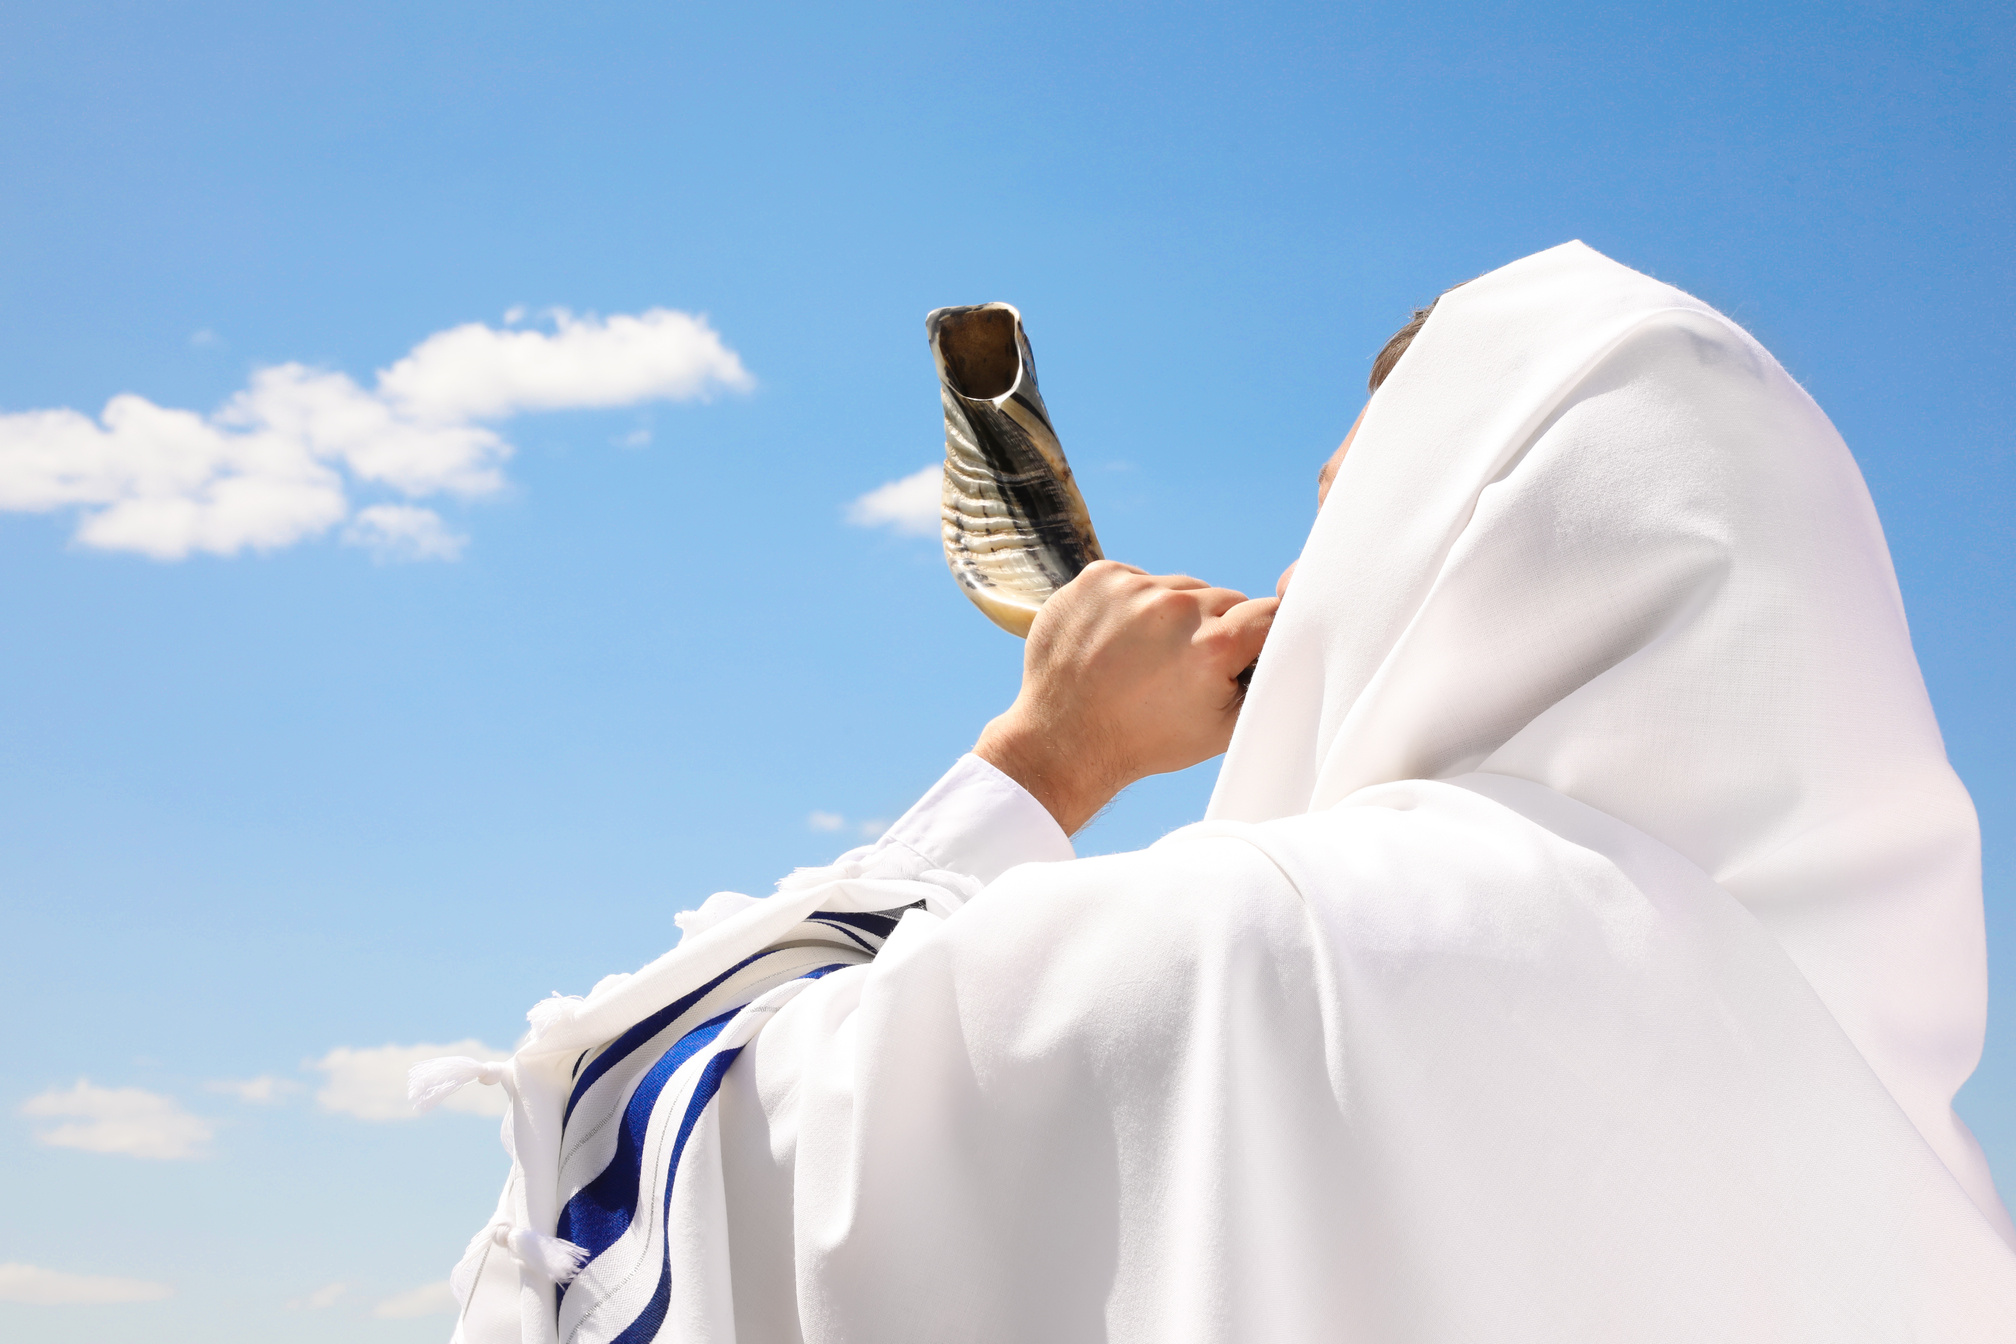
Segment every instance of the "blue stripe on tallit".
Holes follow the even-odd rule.
[[[872,956],[879,950],[879,944],[868,940],[853,930],[831,922],[820,916],[814,916],[808,922],[818,923],[834,929],[864,950]]]
[[[636,1207],[638,1186],[641,1176],[642,1149],[659,1096],[678,1068],[716,1037],[741,1008],[737,1007],[706,1021],[680,1037],[642,1077],[625,1109],[616,1149],[607,1166],[567,1202],[558,1219],[556,1235],[588,1250],[592,1258],[616,1242],[628,1227]]]
[[[691,1132],[707,1104],[714,1098],[728,1069],[741,1052],[740,1046],[720,1052],[709,1061],[683,1116],[672,1154],[662,1216],[668,1220],[674,1181],[680,1156]],[[638,1315],[610,1344],[648,1344],[656,1338],[668,1312],[671,1286],[670,1236],[665,1239],[660,1275],[652,1297]]]
[[[892,935],[898,923],[897,919],[886,914],[830,911],[817,911],[812,918],[825,922],[849,925],[872,934],[879,940],[885,940]]]
[[[581,1074],[571,1092],[563,1116],[563,1128],[570,1118],[578,1102],[602,1076],[668,1026],[724,981],[776,949],[765,949],[730,968],[700,987],[635,1024],[612,1042]]]
[[[642,1077],[626,1105],[615,1151],[608,1165],[568,1201],[557,1222],[556,1235],[589,1251],[588,1264],[622,1238],[634,1218],[643,1171],[643,1145],[664,1091],[678,1070],[713,1043],[746,1003],[722,1013],[686,1031]],[[679,1161],[691,1131],[718,1090],[729,1066],[741,1052],[740,1046],[719,1052],[706,1063],[688,1101],[668,1162],[663,1216],[668,1216]],[[649,1340],[655,1335],[669,1307],[670,1269],[668,1240],[658,1285],[643,1311],[618,1337],[619,1341]],[[850,963],[833,963],[812,969],[794,979],[815,980]],[[559,1286],[555,1305],[564,1300],[570,1287]],[[759,958],[753,957],[740,964],[744,967]],[[691,1004],[697,994],[680,1001]]]

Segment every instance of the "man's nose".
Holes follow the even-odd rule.
[[[1284,598],[1296,569],[1296,563],[1292,563],[1284,570],[1277,581],[1276,590],[1277,598]]]

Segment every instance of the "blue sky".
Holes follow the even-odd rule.
[[[1985,1063],[1961,1099],[2009,1192],[2016,1179],[2016,532],[2011,15],[1993,5],[857,5],[492,4],[6,4],[0,27],[0,413],[101,410],[120,393],[186,412],[198,467],[258,448],[281,458],[345,414],[383,414],[421,437],[391,468],[359,449],[246,550],[228,528],[145,521],[99,545],[79,531],[120,497],[118,481],[0,480],[0,961],[18,1025],[0,1072],[0,1261],[51,1273],[0,1279],[0,1295],[99,1298],[70,1306],[0,1302],[0,1335],[52,1341],[426,1340],[446,1333],[429,1292],[488,1211],[504,1162],[482,1115],[377,1120],[395,1046],[514,1040],[530,1001],[645,961],[676,938],[672,915],[721,888],[757,891],[902,810],[1013,696],[1020,650],[957,596],[931,540],[848,523],[848,502],[935,460],[940,423],[921,317],[935,305],[1005,298],[1026,312],[1050,403],[1110,555],[1260,591],[1295,554],[1313,512],[1314,470],[1356,414],[1369,358],[1410,309],[1451,283],[1572,237],[1690,290],[1747,324],[1822,402],[1857,453],[1883,516],[1948,746],[1983,815],[1994,1000]],[[1085,852],[1132,848],[1200,813],[1215,766],[1136,788],[1084,837]],[[654,310],[704,316],[721,356],[692,331],[629,348],[635,378],[612,389],[565,374],[567,330],[597,339]],[[333,376],[307,430],[266,402],[211,420],[263,371],[292,363]],[[498,363],[528,349],[558,381],[493,412]],[[417,360],[420,375],[377,380],[432,335],[483,326]]]

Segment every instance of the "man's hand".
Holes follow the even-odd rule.
[[[1051,597],[1037,616],[1027,641],[1023,684],[1013,707],[986,727],[973,751],[1022,785],[1047,808],[1068,834],[1078,830],[1123,788],[1144,776],[1187,768],[1226,750],[1243,697],[1237,676],[1257,658],[1279,602],[1276,598],[1248,600],[1243,594],[1183,576],[1154,576],[1120,563],[1100,560]]]

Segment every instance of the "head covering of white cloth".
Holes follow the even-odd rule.
[[[1521,260],[1447,293],[1370,405],[1307,544],[1258,669],[1210,809],[1212,819],[1260,822],[1326,809],[1371,784],[1482,773],[1536,782],[1629,824],[1684,855],[1742,903],[1776,937],[1931,1147],[1993,1222],[2009,1228],[1978,1147],[1950,1106],[1982,1049],[1987,996],[1977,829],[1969,797],[1949,766],[1911,647],[1898,589],[1873,505],[1846,446],[1817,405],[1758,343],[1701,302],[1573,242]]]

